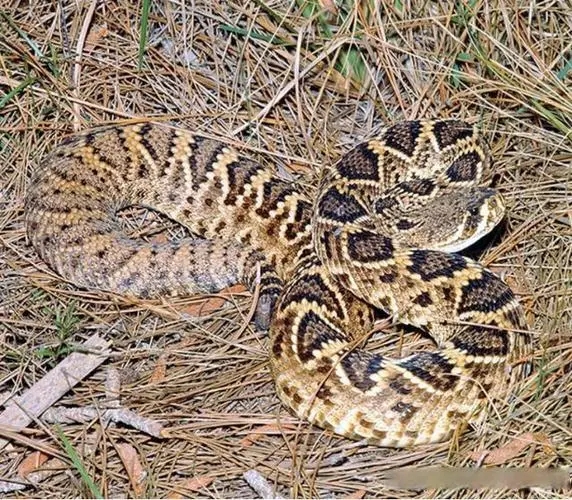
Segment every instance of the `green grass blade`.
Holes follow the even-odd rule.
[[[150,8],[151,4],[151,0],[143,0],[142,4],[139,47],[138,54],[138,69],[141,70],[143,65],[143,60],[147,44],[148,26]]]
[[[0,100],[0,110],[15,96],[21,92],[35,81],[35,78],[31,77],[27,77],[24,81],[4,95]]]
[[[28,45],[31,49],[35,56],[39,58],[43,58],[44,56],[40,50],[38,46],[10,17],[4,12],[0,10],[0,16],[5,19],[11,28],[15,30],[18,34]]]
[[[66,454],[80,475],[83,481],[88,488],[94,498],[103,499],[104,497],[100,490],[88,473],[80,457],[69,439],[64,434],[60,427],[56,425],[55,429],[59,439]]]
[[[565,80],[568,75],[569,72],[572,71],[572,58],[570,58],[563,67],[559,70],[557,74],[557,78],[561,81]]]
[[[223,25],[219,25],[220,29],[224,31],[248,38],[264,41],[271,44],[276,45],[294,45],[294,44],[286,42],[277,37],[276,35],[264,34],[251,30],[246,29],[226,24],[221,24]]]

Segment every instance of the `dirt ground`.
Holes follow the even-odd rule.
[[[93,411],[81,422],[69,423],[61,415],[35,421],[23,431],[0,425],[0,437],[10,441],[0,454],[0,480],[35,482],[26,489],[0,492],[8,497],[255,497],[276,494],[288,497],[565,498],[571,491],[542,489],[498,490],[438,489],[400,490],[383,483],[391,469],[408,466],[444,466],[571,467],[572,458],[572,4],[568,1],[380,1],[154,1],[0,0],[0,400],[23,393],[88,338],[96,334],[112,342],[108,359],[57,402],[58,411],[81,408]],[[534,370],[505,401],[495,401],[485,422],[445,444],[401,450],[377,448],[338,437],[292,417],[277,399],[268,369],[267,339],[248,322],[252,296],[239,286],[217,296],[138,301],[102,292],[81,290],[55,276],[27,243],[23,221],[23,201],[31,175],[45,154],[64,137],[87,127],[142,118],[167,121],[232,141],[240,150],[310,186],[321,168],[389,122],[423,117],[453,117],[477,121],[491,147],[497,188],[507,197],[508,215],[503,225],[471,254],[505,279],[520,297],[535,341]],[[180,238],[186,230],[152,212],[135,209],[123,215],[129,230],[146,238]],[[390,355],[432,346],[426,338],[401,331],[397,324],[375,335],[368,347]],[[144,423],[139,428],[124,421],[108,422],[104,411],[111,406],[109,386],[115,387],[115,404]],[[146,425],[167,428],[163,438],[154,437]]]

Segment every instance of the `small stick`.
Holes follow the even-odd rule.
[[[274,492],[274,490],[265,477],[261,475],[258,471],[253,469],[246,471],[243,475],[244,479],[249,485],[257,494],[260,498],[269,499],[275,499],[280,500],[284,498],[280,495]]]
[[[21,481],[15,481],[13,482],[9,480],[0,480],[0,493],[8,493],[25,489],[28,485],[20,480]]]
[[[120,401],[121,383],[119,371],[116,369],[112,368],[107,371],[105,383],[106,403],[106,408],[120,408]]]

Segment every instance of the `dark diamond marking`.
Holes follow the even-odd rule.
[[[312,213],[312,206],[308,203],[300,200],[297,204],[293,223],[289,223],[286,228],[285,235],[288,240],[294,240],[306,231],[306,226],[311,219]]]
[[[363,206],[358,202],[356,198],[348,194],[339,192],[335,187],[331,187],[320,199],[318,205],[318,212],[320,216],[330,220],[346,223],[353,222],[362,217],[366,216],[367,213]]]
[[[416,146],[416,141],[421,130],[421,123],[418,121],[409,121],[395,124],[387,130],[383,138],[387,147],[394,149],[410,157],[414,153]]]
[[[482,161],[482,157],[473,150],[462,155],[453,161],[446,171],[446,174],[450,181],[455,182],[469,182],[477,179],[479,171],[479,165]]]
[[[394,247],[391,239],[382,235],[365,230],[356,233],[350,234],[348,238],[348,254],[351,259],[360,262],[380,262],[388,260],[392,258],[394,253]]]
[[[399,364],[408,370],[416,377],[420,379],[439,390],[443,391],[447,391],[453,388],[458,382],[459,378],[450,374],[456,365],[450,363],[444,358],[437,353],[430,353],[426,352],[417,354],[417,355],[406,360],[402,360]]]
[[[283,327],[282,329],[278,329],[277,328],[278,332],[272,344],[272,350],[275,357],[278,358],[282,353],[282,344],[284,343],[285,333],[284,334],[285,330]]]
[[[191,172],[193,176],[192,181],[192,186],[193,190],[197,190],[200,185],[207,181],[207,173],[214,171],[214,165],[217,160],[217,156],[224,150],[225,145],[221,143],[206,139],[202,137],[194,137],[189,143],[191,151],[188,157]]]
[[[141,144],[149,153],[152,158],[156,161],[165,160],[158,166],[159,170],[158,175],[162,178],[168,166],[166,159],[161,159],[153,141],[149,139],[149,137],[154,127],[151,123],[146,123],[141,126],[139,133],[139,139]],[[168,142],[171,143],[175,134],[174,131],[170,131],[172,136],[168,138]],[[140,174],[147,174],[146,169],[142,172],[142,165],[140,165]],[[140,158],[141,164],[142,164],[146,162],[145,158]]]
[[[383,364],[383,359],[381,356],[363,351],[353,351],[342,357],[341,364],[347,376],[355,387],[364,392],[368,391],[376,385],[376,382],[369,377],[379,372]]]
[[[310,221],[312,214],[312,206],[310,203],[303,200],[297,201],[297,204],[294,219],[295,223],[302,223],[306,224]]]
[[[473,136],[473,128],[465,122],[456,120],[435,121],[433,131],[436,139],[440,149],[441,149],[454,144],[458,141]]]
[[[504,306],[514,300],[514,295],[510,288],[499,278],[489,271],[483,270],[483,274],[480,278],[470,280],[468,284],[462,287],[461,292],[461,298],[459,306],[459,314],[474,311],[486,313],[492,311],[499,310]]]
[[[509,343],[507,331],[483,327],[472,326],[459,333],[452,341],[455,347],[460,350],[465,351],[468,355],[477,356],[488,356],[499,355],[503,356],[507,354],[509,350]]]
[[[337,331],[334,330],[315,313],[309,310],[304,316],[300,322],[297,333],[298,356],[303,363],[310,361],[314,359],[313,351],[322,349],[325,344],[334,341],[342,341],[344,340]]]
[[[289,288],[283,298],[283,303],[298,303],[305,299],[309,302],[314,302],[319,305],[326,307],[334,312],[340,320],[344,318],[344,312],[337,298],[330,288],[328,288],[320,276],[316,274],[312,274],[303,277],[295,281]]]
[[[369,148],[367,143],[363,143],[347,153],[341,158],[336,167],[338,172],[344,177],[349,180],[361,180],[363,179],[376,181],[380,181],[379,174],[378,155]]]
[[[396,205],[395,197],[383,197],[377,199],[374,204],[374,209],[375,213],[380,215],[384,213],[388,209],[390,209]]]
[[[226,205],[231,205],[235,204],[238,197],[244,194],[246,186],[251,183],[252,180],[262,168],[262,167],[254,162],[242,160],[230,163],[227,167],[227,170],[229,189],[228,195],[224,201]]]
[[[466,269],[467,265],[466,261],[462,256],[455,254],[449,254],[436,251],[424,250],[414,250],[410,256],[412,263],[407,269],[411,273],[420,275],[424,281],[430,281],[436,278],[443,277],[453,277],[455,272]]]
[[[256,210],[256,213],[262,217],[268,217],[271,211],[276,210],[279,203],[285,201],[285,199],[295,191],[293,187],[288,185],[285,183],[274,180],[270,180],[263,184],[263,198],[264,202],[262,206]]]
[[[443,297],[446,301],[450,302],[454,302],[454,290],[450,287],[443,287],[442,289]]]
[[[161,138],[161,145],[166,141],[167,147],[161,146],[153,157],[158,164],[159,170],[159,176],[165,175],[172,162],[168,161],[171,156],[171,150],[175,147],[175,143],[178,138],[175,130],[168,130],[168,138]],[[173,191],[183,190],[186,182],[186,175],[185,170],[181,165],[177,165],[171,169],[169,181]]]
[[[382,274],[379,275],[379,278],[382,283],[390,284],[395,282],[397,278],[398,277],[397,272],[389,270],[388,270]]]

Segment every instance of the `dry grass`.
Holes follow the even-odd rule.
[[[300,497],[420,496],[427,497],[565,497],[564,491],[395,491],[380,485],[387,469],[408,465],[474,465],[470,452],[498,448],[529,431],[541,442],[505,459],[510,466],[572,466],[572,84],[572,6],[568,1],[504,2],[500,0],[463,2],[383,1],[377,10],[363,0],[339,15],[317,14],[295,2],[253,0],[224,2],[165,0],[151,5],[148,43],[138,69],[141,5],[127,1],[13,0],[0,19],[0,391],[15,395],[37,380],[74,345],[95,331],[113,339],[113,358],[106,366],[118,368],[125,380],[120,397],[124,406],[173,428],[173,437],[160,441],[123,426],[104,426],[99,422],[61,426],[96,484],[108,496],[135,496],[118,453],[122,442],[133,445],[147,474],[143,496],[241,497],[254,495],[241,476],[248,469],[257,469],[284,495]],[[81,291],[57,279],[26,243],[22,216],[23,198],[31,173],[45,153],[66,134],[92,125],[143,116],[178,121],[189,128],[232,139],[251,154],[310,180],[314,172],[388,121],[426,116],[477,118],[492,146],[500,190],[506,193],[510,209],[506,224],[487,245],[479,257],[503,276],[520,295],[536,339],[535,370],[508,404],[500,401],[485,424],[452,443],[412,450],[389,450],[356,444],[297,421],[278,403],[267,368],[267,340],[244,322],[250,303],[246,293],[233,294],[226,306],[198,319],[187,314],[197,297],[168,302],[133,302],[107,294]],[[27,446],[17,442],[0,456],[0,477],[12,477],[22,460],[38,446],[64,449],[53,427],[36,425],[26,436]],[[34,496],[69,497],[90,494],[75,468],[66,467],[31,490]],[[69,406],[103,404],[103,368],[77,387],[62,403]],[[144,235],[157,231],[153,214],[139,213],[133,222]],[[372,342],[376,349],[390,343],[384,335]],[[181,230],[166,222],[173,238]]]

